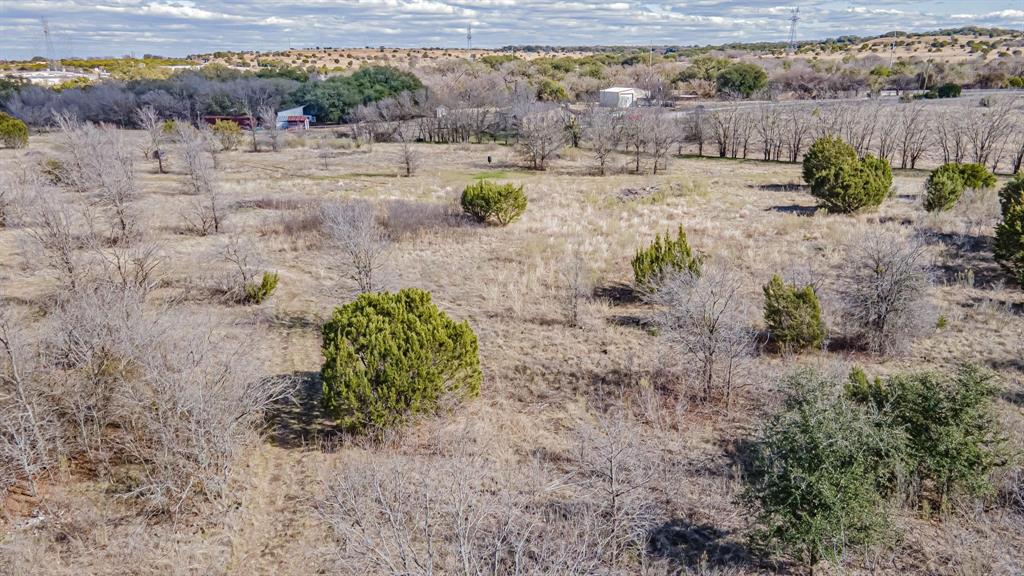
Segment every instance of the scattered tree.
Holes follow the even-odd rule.
[[[513,184],[496,184],[486,180],[482,180],[465,187],[461,197],[461,204],[463,211],[482,223],[493,222],[502,226],[508,225],[518,219],[525,212],[528,201],[523,191],[523,186],[517,186]]]
[[[478,396],[482,377],[477,351],[477,338],[467,323],[456,323],[434,305],[428,292],[416,289],[405,289],[395,293],[362,294],[352,303],[335,309],[331,319],[323,328],[323,349],[325,360],[322,370],[324,406],[343,427],[353,432],[386,429],[402,423],[411,415],[434,412],[449,399]]]
[[[1024,285],[1024,174],[1018,174],[1002,188],[999,195],[1002,219],[996,227],[995,236],[995,258],[1000,264],[1020,285]]]
[[[351,200],[344,203],[326,205],[321,213],[326,234],[345,255],[349,276],[355,282],[360,293],[366,293],[381,290],[386,281],[385,268],[387,256],[390,249],[390,241],[386,230],[379,224],[376,208],[367,202]]]
[[[0,143],[9,148],[19,148],[27,146],[29,135],[28,128],[24,122],[14,117],[0,111]]]
[[[532,168],[538,170],[544,170],[548,161],[562,150],[565,145],[565,127],[561,112],[557,110],[541,110],[528,113],[521,121],[519,133],[519,149],[523,156],[529,161]]]
[[[820,304],[813,286],[809,285],[800,288],[793,284],[784,283],[779,276],[775,275],[768,284],[763,287],[764,297],[764,316],[770,337],[784,350],[799,350],[822,346],[826,333],[826,328],[821,316]]]

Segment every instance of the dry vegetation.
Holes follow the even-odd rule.
[[[788,568],[758,557],[744,541],[751,517],[739,502],[745,439],[780,401],[779,378],[798,364],[842,372],[854,362],[880,374],[973,361],[1000,375],[998,411],[1016,451],[1024,434],[1024,292],[1009,284],[991,257],[991,234],[999,211],[994,192],[974,192],[951,213],[927,214],[922,207],[923,172],[897,172],[894,195],[876,211],[852,216],[816,214],[796,164],[602,151],[602,177],[590,152],[570,147],[554,155],[544,137],[528,158],[545,172],[527,170],[517,147],[494,144],[374,143],[357,147],[288,134],[276,152],[219,151],[216,169],[200,151],[202,135],[182,127],[162,170],[141,155],[151,140],[146,133],[69,128],[69,133],[109,149],[115,167],[125,145],[137,150],[133,172],[82,184],[79,192],[56,188],[38,174],[41,162],[83,151],[54,133],[34,137],[26,150],[0,150],[0,177],[21,184],[0,190],[8,225],[0,228],[0,344],[33,397],[0,399],[4,406],[45,406],[47,422],[37,412],[0,423],[23,446],[3,446],[4,454],[29,455],[21,462],[5,463],[0,574],[431,574],[528,573],[754,574]],[[477,332],[484,378],[479,398],[374,441],[341,435],[319,409],[320,326],[353,292],[380,287],[428,289],[439,307]],[[895,544],[844,557],[842,573],[1019,574],[1024,568],[1023,470],[1014,462],[997,479],[998,494],[983,503],[958,506],[939,521],[899,511]],[[943,321],[894,359],[868,355],[847,342],[844,294],[865,238],[900,239],[927,258],[934,276],[921,288]],[[764,352],[761,288],[774,274],[817,285],[831,337],[825,348],[796,357]],[[638,247],[682,224],[708,267],[699,291],[667,292],[659,302],[646,302],[631,290],[630,260]],[[456,212],[458,194],[479,175],[524,185],[530,205],[520,220],[505,227],[473,225]],[[266,304],[243,307],[232,294],[265,270],[279,273],[281,285]],[[686,328],[702,305],[711,305],[729,330],[706,338]],[[710,345],[726,351],[728,367],[698,360]],[[708,402],[713,383],[721,381],[728,403]],[[657,174],[629,174],[638,157]],[[269,424],[256,439],[253,424],[265,415]],[[40,367],[63,357],[59,372]]]

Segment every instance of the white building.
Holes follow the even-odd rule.
[[[600,91],[599,98],[600,105],[604,107],[627,108],[636,105],[639,100],[649,99],[649,94],[647,91],[630,87],[610,87]]]
[[[315,122],[315,117],[308,115],[304,113],[305,105],[277,112],[277,125],[279,129],[286,129],[293,128],[308,129],[311,122]]]
[[[56,86],[71,81],[81,79],[92,81],[102,80],[110,75],[96,69],[89,73],[60,70],[13,71],[5,73],[0,73],[0,77],[4,75],[21,79],[31,84],[48,87]]]

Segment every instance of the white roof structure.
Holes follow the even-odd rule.
[[[609,87],[600,91],[599,98],[600,105],[607,107],[625,108],[635,105],[638,100],[649,98],[649,93],[641,89],[630,87]]]

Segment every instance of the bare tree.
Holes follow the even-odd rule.
[[[332,155],[332,149],[328,144],[325,136],[322,135],[317,139],[316,156],[321,160],[324,171],[328,169],[328,162]]]
[[[278,125],[276,111],[271,106],[265,106],[258,109],[259,120],[263,130],[269,139],[272,151],[277,152],[280,150],[281,131]]]
[[[621,556],[630,549],[642,553],[655,517],[649,490],[652,482],[660,474],[660,464],[625,415],[610,415],[601,419],[596,426],[582,426],[578,432],[579,445],[575,465],[575,481],[601,505],[603,525],[597,532],[603,536],[603,546],[607,551],[607,564],[617,565]]]
[[[165,174],[163,150],[167,137],[164,122],[161,121],[157,112],[151,105],[135,109],[135,122],[146,134],[146,139],[143,146],[143,157],[157,160],[159,174]]]
[[[920,104],[910,104],[898,117],[899,121],[900,147],[900,154],[901,168],[915,168],[916,163],[927,149],[930,138],[930,126],[928,122],[924,106]]]
[[[598,165],[600,175],[606,175],[606,164],[608,159],[618,147],[622,134],[622,128],[616,117],[609,112],[595,108],[587,117],[583,132],[583,139],[589,146]]]
[[[326,233],[345,255],[349,276],[356,284],[360,293],[372,292],[383,289],[385,282],[386,259],[391,247],[387,231],[379,223],[376,207],[364,201],[352,201],[326,205],[323,209],[323,220]]]
[[[560,275],[563,304],[567,323],[571,328],[580,326],[581,303],[590,296],[592,291],[590,273],[587,263],[579,246],[576,246],[570,250],[560,270]]]
[[[665,158],[670,151],[676,140],[676,132],[675,127],[667,113],[657,112],[649,112],[645,114],[642,123],[642,131],[646,146],[653,160],[652,169],[653,174],[658,174],[659,167],[667,169]]]
[[[850,245],[850,256],[838,289],[844,309],[843,315],[850,335],[874,354],[891,354],[905,352],[913,342],[934,325],[933,310],[927,298],[927,291],[930,285],[929,270],[925,260],[926,246],[917,238],[907,240],[896,234],[872,232],[858,236]]]
[[[407,135],[403,129],[399,129],[396,135],[399,143],[399,156],[400,164],[405,177],[412,177],[419,165],[421,158],[419,152],[411,141],[411,137]]]
[[[558,154],[565,145],[566,138],[564,120],[560,111],[554,109],[532,111],[522,119],[519,134],[519,148],[521,153],[530,163],[532,168],[539,170],[544,170],[549,159]]]
[[[61,284],[72,290],[77,288],[80,280],[88,271],[88,264],[81,251],[89,242],[76,231],[76,214],[69,202],[64,201],[56,192],[40,185],[35,187],[32,195],[34,199],[30,213],[28,233],[42,252],[43,258],[52,270],[56,273]]]
[[[224,210],[212,160],[209,155],[204,136],[200,131],[185,123],[176,123],[175,134],[179,149],[179,155],[182,159],[186,170],[186,192],[193,196],[191,210],[183,215],[188,227],[197,234],[203,235],[220,233],[223,224]]]
[[[742,283],[736,272],[722,265],[706,265],[698,275],[687,272],[671,274],[649,298],[657,307],[655,321],[669,349],[679,357],[692,361],[697,371],[691,376],[699,390],[699,398],[705,402],[722,401],[728,409],[754,352],[754,332],[747,323],[742,300]]]

